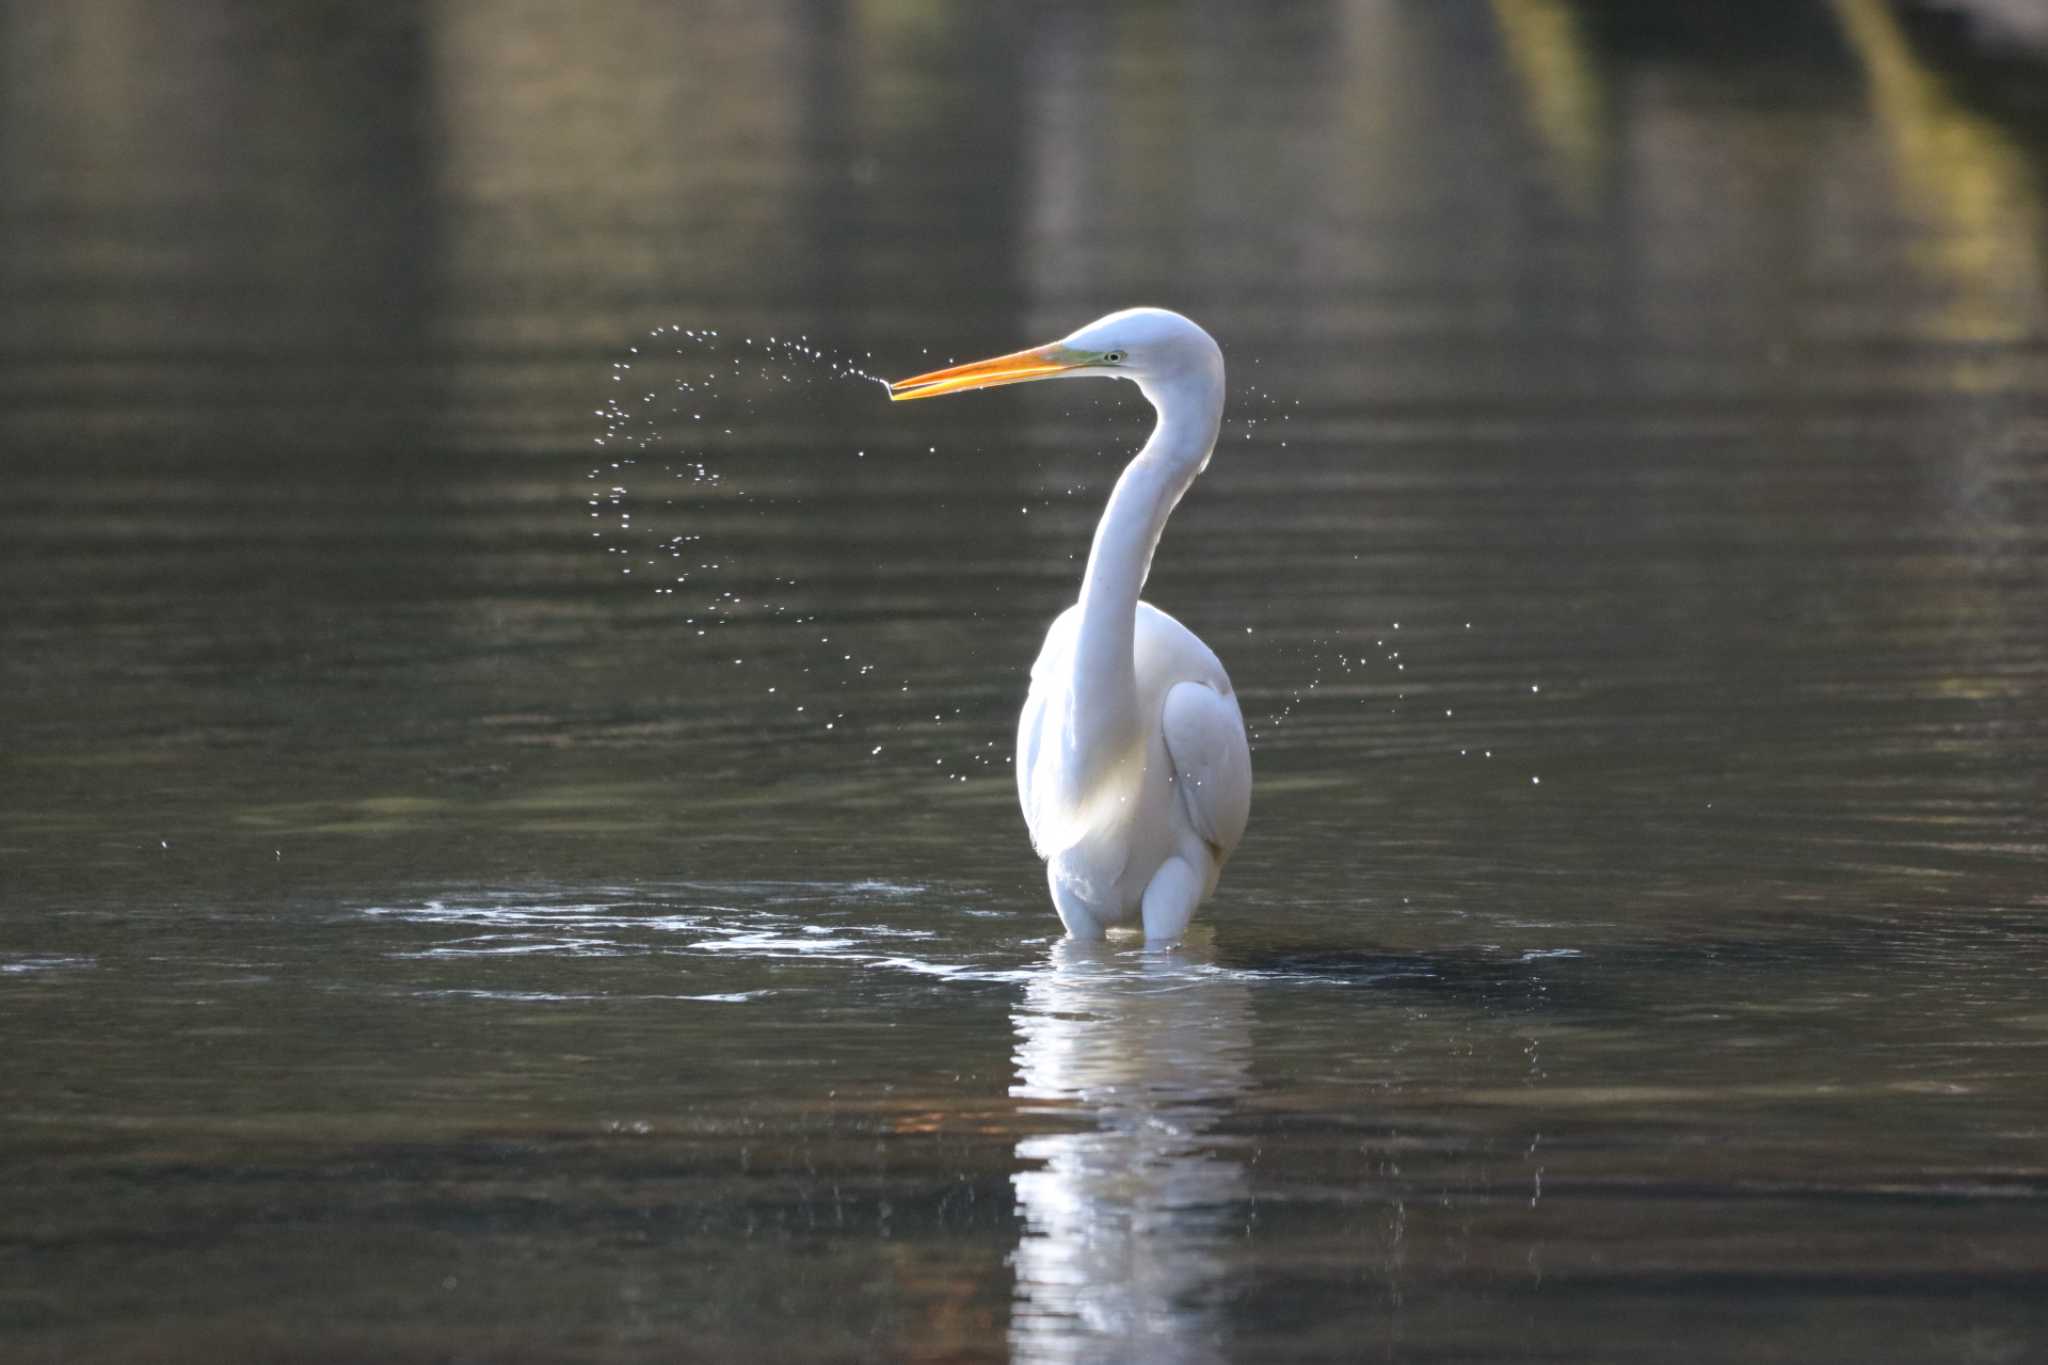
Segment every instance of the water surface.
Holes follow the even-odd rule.
[[[314,7],[0,8],[0,564],[0,897],[0,1354],[22,1359],[2032,1360],[2047,1348],[2048,772],[2048,125],[2040,56],[1883,3],[1663,8],[1530,3],[953,11],[756,5],[689,19],[629,5],[562,19],[453,2],[370,20]],[[1236,394],[1217,459],[1174,518],[1147,593],[1218,647],[1257,733],[1253,826],[1197,936],[1173,954],[1061,944],[1003,764],[1037,633],[1072,596],[1094,516],[1144,413],[1113,386],[1058,385],[893,409],[859,377],[1015,348],[1140,300],[1189,311],[1223,340]],[[723,366],[695,427],[645,414]]]

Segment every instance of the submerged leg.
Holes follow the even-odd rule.
[[[1177,856],[1168,859],[1158,870],[1147,886],[1142,899],[1142,914],[1147,943],[1170,943],[1180,939],[1201,899],[1204,889],[1204,879],[1184,858]]]
[[[1078,900],[1070,890],[1063,886],[1055,870],[1048,864],[1047,869],[1050,894],[1059,917],[1069,936],[1077,940],[1101,940],[1104,936],[1103,927],[1091,911]]]

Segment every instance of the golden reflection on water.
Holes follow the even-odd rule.
[[[2010,132],[1967,106],[1912,47],[1891,7],[1879,0],[1832,0],[1844,32],[1862,64],[1876,120],[1898,169],[1900,193],[1928,226],[1927,255],[1954,293],[1943,319],[1943,334],[1953,341],[2007,344],[2037,334],[2043,323],[2048,274],[2042,258],[2044,218],[2040,172]],[[1949,378],[1960,389],[1980,388],[1989,377],[1976,363],[1961,361]]]
[[[1029,1167],[1012,1177],[1024,1229],[1012,1260],[1017,1283],[1010,1338],[1014,1358],[1031,1361],[1220,1360],[1228,1357],[1221,1297],[1235,1221],[1249,1194],[1247,1169],[1211,1131],[1249,1086],[1251,1003],[1246,985],[1213,969],[1213,941],[1205,935],[1173,954],[1060,942],[1046,971],[1032,980],[1015,1015],[1016,1098],[1057,1102],[1060,1112],[1088,1116],[1092,1129],[1026,1137],[1017,1144],[1017,1159]]]
[[[1526,100],[1535,129],[1560,170],[1564,189],[1581,208],[1597,194],[1610,153],[1607,93],[1594,53],[1588,44],[1578,12],[1562,0],[1493,0],[1492,8],[1508,62]]]

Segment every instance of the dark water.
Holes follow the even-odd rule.
[[[0,1353],[12,1360],[2041,1360],[2048,1338],[2048,58],[1958,19],[1867,0],[1702,7],[1591,3],[1008,6],[430,6],[50,4],[0,6],[0,689]],[[1144,415],[1111,386],[1056,385],[902,409],[796,344],[889,376],[1041,340],[1136,301],[1181,307],[1223,340],[1237,393],[1223,450],[1172,524],[1148,593],[1219,647],[1259,734],[1252,831],[1193,942],[1171,956],[1060,945],[1003,766],[1036,634],[1073,593],[1093,516]]]

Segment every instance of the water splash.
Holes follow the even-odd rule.
[[[1378,723],[1390,727],[1383,745],[1386,752],[1440,758],[1487,768],[1487,785],[1543,787],[1542,777],[1497,761],[1508,754],[1492,736],[1510,709],[1551,700],[1541,683],[1511,681],[1497,661],[1484,659],[1485,637],[1471,621],[1437,622],[1406,617],[1371,627],[1340,629],[1304,639],[1276,639],[1267,645],[1268,658],[1285,660],[1302,680],[1281,691],[1265,713],[1247,724],[1254,748],[1279,741],[1294,726],[1302,731],[1295,744],[1311,743],[1319,730]]]
[[[610,366],[614,391],[592,412],[602,427],[593,442],[604,456],[587,470],[586,502],[592,539],[613,562],[623,587],[652,595],[679,612],[686,638],[703,641],[709,659],[730,670],[739,695],[765,701],[788,722],[819,737],[856,738],[864,728],[849,717],[864,684],[880,684],[881,663],[847,638],[851,631],[822,622],[824,597],[790,562],[764,563],[738,547],[759,539],[729,533],[736,520],[757,523],[777,516],[824,525],[825,514],[780,480],[778,457],[789,441],[821,429],[847,429],[838,409],[875,402],[871,386],[887,386],[857,357],[823,348],[806,336],[730,336],[715,328],[658,325]],[[772,677],[761,677],[762,627],[781,659]],[[851,439],[846,457],[866,460],[867,446]]]
[[[636,391],[612,396],[593,412],[604,427],[593,443],[612,457],[590,468],[589,516],[602,524],[592,533],[619,562],[621,577],[639,572],[652,592],[693,602],[687,622],[704,632],[747,614],[740,610],[751,605],[755,614],[788,615],[792,604],[768,596],[751,604],[734,590],[716,590],[716,573],[736,567],[717,555],[701,528],[675,530],[675,522],[716,502],[761,498],[727,478],[721,464],[741,457],[798,415],[814,415],[825,386],[887,384],[851,358],[812,345],[808,337],[727,338],[716,330],[661,325],[612,365],[611,380]],[[770,584],[795,588],[797,580],[771,574]],[[691,592],[687,586],[701,577],[711,584]],[[774,396],[772,420],[763,399]]]

